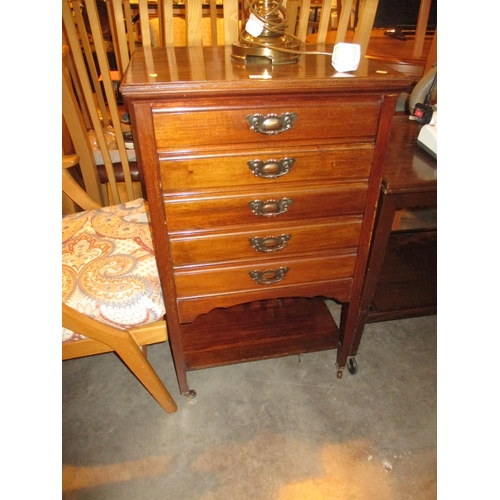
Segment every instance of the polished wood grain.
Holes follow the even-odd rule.
[[[246,99],[239,104],[244,106],[245,101],[253,95],[265,95],[267,103],[278,103],[291,99],[290,92],[299,93],[302,99],[323,95],[330,99],[334,96],[344,94],[344,98],[353,98],[352,91],[354,87],[358,93],[365,91],[373,96],[378,92],[398,92],[410,86],[413,81],[408,76],[388,67],[381,62],[367,59],[363,60],[357,70],[347,75],[337,73],[331,65],[332,44],[319,44],[312,47],[316,50],[325,52],[329,55],[321,56],[304,55],[298,63],[272,66],[268,65],[243,65],[234,63],[231,59],[231,46],[197,47],[153,48],[149,50],[138,50],[133,62],[124,76],[120,88],[123,95],[130,99],[150,100],[156,108],[168,106],[170,99],[177,96],[183,100],[196,97],[205,98],[222,95],[226,100],[234,95]],[[362,101],[364,96],[360,94],[357,102]],[[201,99],[198,104],[204,105]]]
[[[176,150],[190,152],[193,148],[200,149],[204,147],[213,150],[214,146],[229,145],[240,147],[249,144],[261,144],[265,137],[267,146],[291,142],[298,145],[303,140],[310,141],[310,137],[315,137],[318,143],[322,141],[357,136],[373,139],[377,129],[379,104],[375,98],[350,102],[347,98],[340,102],[320,96],[316,97],[307,95],[300,101],[284,98],[263,106],[260,98],[247,97],[243,102],[239,99],[227,99],[223,102],[209,102],[203,101],[197,110],[196,103],[192,101],[185,107],[185,101],[169,103],[169,108],[153,109],[153,115],[158,150]],[[273,135],[267,136],[254,132],[246,120],[247,115],[276,115],[280,117],[287,113],[295,113],[297,117],[292,128]],[[214,125],[224,130],[224,134],[214,134]],[[343,123],[342,127],[332,126],[332,123]],[[323,113],[326,106],[329,110],[328,114]]]
[[[231,47],[189,47],[136,51],[121,86],[138,140],[139,161],[150,206],[154,241],[167,311],[167,320],[181,393],[190,391],[186,371],[195,367],[216,365],[315,349],[314,333],[303,333],[279,340],[281,324],[260,319],[253,335],[240,326],[251,322],[242,312],[263,301],[279,315],[279,298],[291,303],[300,297],[297,316],[289,316],[296,331],[301,331],[300,319],[309,321],[308,304],[322,317],[329,314],[323,301],[314,297],[330,297],[344,303],[336,362],[340,371],[346,366],[365,269],[388,136],[398,94],[412,82],[408,77],[367,59],[352,76],[339,76],[325,56],[304,56],[297,65],[244,67],[231,61]],[[247,163],[252,158],[277,159],[297,153],[296,163],[288,173],[273,180],[254,176]],[[279,117],[286,113],[297,113],[293,126],[274,135],[252,131],[247,117],[256,114]],[[282,231],[292,237],[283,250],[256,254],[249,244],[250,237],[279,237]],[[227,329],[221,335],[221,317],[228,316]],[[270,344],[260,336],[260,330],[275,340]],[[329,336],[336,336],[334,327],[328,325]]]
[[[382,62],[398,70],[418,77],[423,75],[429,68],[429,59],[432,59],[432,65],[437,59],[437,29],[433,36],[424,36],[416,52],[415,37],[408,36],[405,40],[396,39],[384,34],[385,30],[378,28],[372,30],[366,51],[366,58],[376,61]],[[332,44],[336,42],[338,31],[330,31],[325,38],[325,43]],[[354,40],[354,31],[348,30],[345,36],[345,42],[352,43]],[[307,37],[308,43],[316,43],[317,37],[316,33]]]
[[[351,215],[362,214],[366,199],[367,183],[353,183],[312,185],[298,187],[294,186],[289,186],[255,190],[244,193],[235,192],[231,193],[210,192],[206,190],[196,195],[174,196],[166,196],[165,201],[165,209],[166,215],[172,222],[169,226],[172,231],[209,229],[215,227],[226,227],[253,224],[258,221],[264,223],[269,220],[292,221],[309,217],[330,217],[340,215]],[[283,213],[274,210],[273,203],[269,204],[276,215],[257,215],[249,204],[255,201],[278,203],[283,200],[291,202]]]
[[[193,323],[181,325],[186,367],[190,370],[288,355],[319,351],[338,348],[339,330],[327,308],[321,299],[305,300],[279,299],[277,300],[250,302],[227,310],[214,310],[212,314],[200,316]],[[211,341],[215,333],[219,339],[217,343]]]
[[[312,224],[307,224],[302,220],[285,224],[281,222],[268,221],[264,224],[245,226],[244,230],[236,229],[197,231],[191,231],[171,232],[172,257],[176,267],[192,266],[202,264],[211,264],[235,261],[252,260],[256,262],[267,259],[269,254],[255,249],[250,241],[254,238],[278,238],[282,235],[288,235],[287,244],[271,253],[276,256],[292,256],[306,252],[315,254],[341,248],[358,247],[362,219],[361,216],[317,219]]]
[[[279,162],[285,159],[294,159],[289,172],[279,177],[266,179],[266,187],[274,187],[283,182],[305,182],[311,179],[340,180],[368,179],[373,152],[373,142],[364,144],[342,144],[331,146],[297,147],[289,144],[279,148],[254,149],[250,152],[235,152],[233,148],[216,153],[212,150],[206,153],[160,154],[160,164],[162,185],[170,192],[176,192],[172,187],[181,186],[194,190],[215,187],[238,187],[249,186],[253,188],[262,186],[262,178],[254,174],[248,163],[258,160],[265,163],[270,161]]]
[[[398,231],[390,234],[374,294],[372,298],[367,319],[368,323],[420,316],[432,315],[437,313],[437,230],[430,229],[423,231]]]
[[[283,258],[269,258],[264,262],[254,262],[243,264],[227,264],[223,266],[218,266],[190,269],[181,269],[174,272],[178,297],[182,299],[229,293],[237,294],[242,292],[259,290],[264,296],[266,288],[278,289],[282,286],[288,287],[311,282],[313,283],[351,277],[353,273],[356,260],[356,252],[319,257]],[[274,272],[285,267],[288,271],[284,280],[270,285],[265,285],[254,282],[249,275],[251,271],[268,271],[267,275],[273,277]]]
[[[182,321],[180,328],[194,321],[201,316],[206,316],[206,320],[213,323],[213,332],[211,340],[215,345],[219,343],[217,322],[212,317],[212,311],[222,308],[227,310],[238,305],[266,300],[301,297],[311,299],[319,296],[334,297],[340,302],[348,303],[352,296],[353,278],[349,278],[301,284],[296,284],[292,286],[271,287],[264,289],[247,290],[243,293],[237,294],[214,295],[202,297],[178,299],[177,306],[179,317]],[[256,344],[254,349],[261,351],[260,347]],[[322,306],[328,311],[324,301]],[[307,307],[303,311],[307,314]],[[180,374],[185,376],[185,372]]]
[[[395,216],[402,209],[437,208],[437,161],[415,143],[421,126],[417,122],[409,120],[407,115],[394,117],[388,150],[385,162],[375,227],[355,332],[355,336],[351,350],[352,355],[356,354],[360,344],[365,324],[372,321],[381,321],[437,313],[437,275],[436,271],[437,231],[432,225],[424,230],[392,232]]]
[[[384,170],[382,182],[382,189],[384,193],[389,194],[407,193],[414,191],[419,193],[424,192],[437,192],[437,160],[433,158],[418,145],[416,141],[420,128],[418,123],[408,119],[407,115],[394,116],[390,141],[384,165]]]
[[[174,413],[177,409],[177,405],[152,367],[137,341],[128,330],[121,330],[99,322],[71,308],[63,303],[62,308],[62,322],[64,327],[76,332],[80,332],[90,338],[84,340],[63,344],[63,360],[115,351],[126,365],[151,394],[167,413]],[[149,335],[148,344],[166,340],[166,329],[164,320],[150,325],[148,331]]]

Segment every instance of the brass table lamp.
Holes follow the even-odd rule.
[[[284,0],[246,0],[249,15],[245,29],[241,33],[239,41],[234,43],[232,47],[232,58],[234,62],[273,64],[287,64],[297,62],[305,45],[296,37],[285,32],[288,22],[288,14],[282,4]]]

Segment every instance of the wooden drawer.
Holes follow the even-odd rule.
[[[264,264],[253,263],[241,265],[174,270],[174,275],[177,297],[182,299],[222,294],[249,292],[285,286],[292,286],[352,277],[356,260],[356,253],[317,258],[269,260]],[[262,273],[261,280],[268,280],[270,284],[259,284],[250,276],[252,272]]]
[[[182,234],[170,236],[173,264],[175,268],[194,265],[219,263],[243,260],[261,261],[273,257],[286,257],[301,254],[312,254],[317,255],[335,249],[351,247],[357,247],[361,228],[361,217],[353,217],[335,221],[323,220],[316,224],[308,224],[292,223],[287,225],[269,224],[261,224],[241,231],[225,232],[216,232],[208,231],[195,236]]]
[[[240,193],[236,192],[227,194],[218,192],[186,196],[165,196],[165,209],[170,232],[210,229],[225,227],[244,226],[251,224],[280,221],[289,221],[317,217],[328,217],[344,215],[358,215],[363,212],[367,190],[367,183],[354,183],[333,184],[322,186],[277,188]],[[261,205],[256,207],[274,215],[257,215],[249,204]]]
[[[253,144],[270,147],[273,143],[306,141],[310,144],[318,144],[320,140],[346,138],[374,138],[377,132],[379,113],[379,99],[356,100],[342,99],[317,99],[291,101],[287,104],[277,103],[264,106],[256,102],[255,105],[237,103],[230,107],[227,102],[201,106],[158,108],[153,107],[153,120],[158,151],[192,151],[202,147],[210,149],[224,145],[231,145],[239,148]],[[257,120],[260,115],[264,124],[259,129],[266,129],[267,133],[256,132],[252,130],[249,117],[253,117]],[[297,115],[290,128],[286,129],[291,114]]]
[[[278,149],[258,150],[246,153],[233,153],[214,155],[185,155],[166,158],[160,158],[160,171],[163,189],[167,191],[174,190],[192,190],[206,188],[250,185],[261,187],[283,182],[300,182],[314,180],[368,179],[373,155],[373,144],[369,143],[358,147],[344,145],[335,147],[331,146],[311,149],[288,147]]]

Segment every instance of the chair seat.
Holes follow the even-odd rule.
[[[86,315],[114,327],[127,329],[147,324],[163,318],[165,311],[150,230],[148,206],[142,198],[122,204],[90,211],[73,214],[63,217],[62,226],[62,299],[64,303]],[[80,340],[86,337],[63,328],[63,342]]]

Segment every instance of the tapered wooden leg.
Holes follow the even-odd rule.
[[[62,323],[64,327],[76,332],[85,332],[85,335],[106,345],[112,348],[166,412],[171,413],[177,411],[177,406],[169,393],[148,361],[129,331],[117,329],[86,316],[63,303],[62,306]]]
[[[116,352],[123,361],[166,412],[173,413],[177,411],[177,405],[142,352],[140,347],[132,340],[116,348]]]

